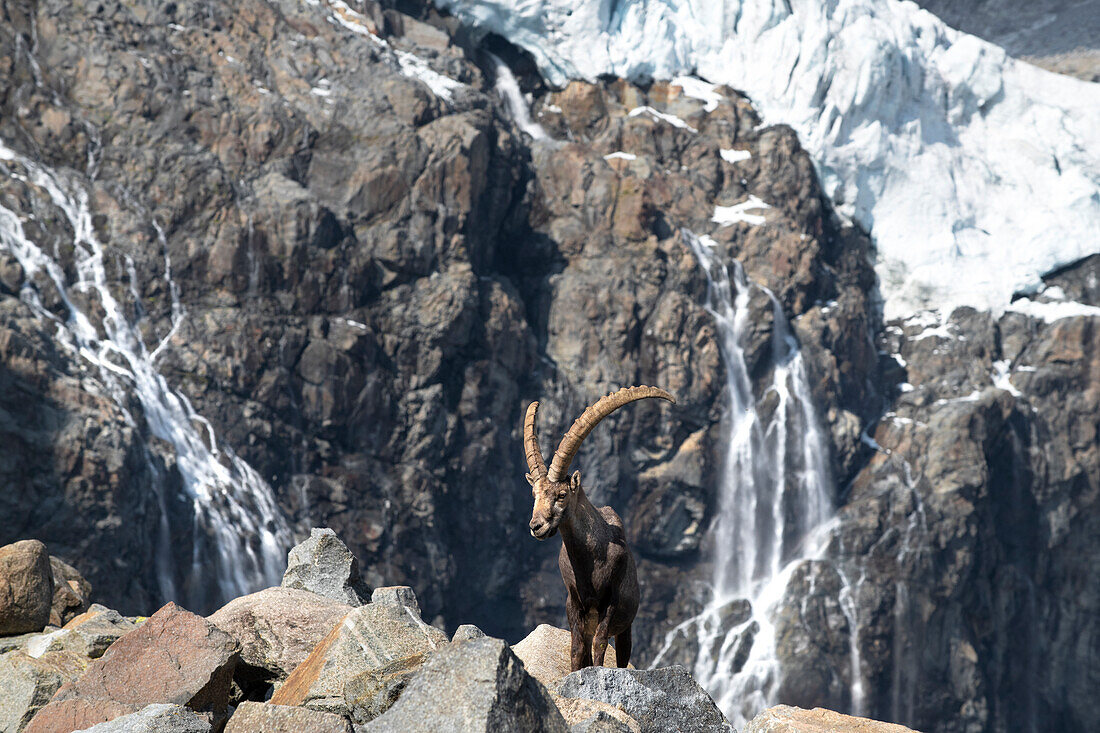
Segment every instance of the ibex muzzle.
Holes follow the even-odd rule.
[[[583,412],[562,439],[548,469],[544,463],[537,436],[537,401],[530,404],[524,422],[524,448],[529,471],[525,476],[532,487],[534,506],[529,527],[533,537],[544,541],[560,530],[563,542],[558,564],[567,590],[567,614],[572,635],[571,652],[572,670],[603,664],[608,636],[615,636],[617,664],[621,667],[627,666],[631,651],[631,626],[637,610],[639,597],[636,567],[626,542],[621,519],[610,507],[595,508],[584,494],[579,471],[566,478],[567,470],[585,438],[597,424],[615,410],[633,401],[652,397],[676,402],[669,393],[656,387],[639,386],[622,389],[602,398]]]

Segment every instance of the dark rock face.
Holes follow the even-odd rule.
[[[242,4],[94,5],[37,2],[9,15],[0,140],[64,173],[88,197],[111,291],[139,329],[160,373],[209,421],[218,440],[256,468],[295,527],[333,526],[358,558],[365,583],[415,585],[426,618],[476,623],[490,633],[517,639],[536,622],[562,621],[565,607],[550,546],[538,546],[525,534],[530,502],[519,445],[520,419],[527,400],[544,399],[544,432],[553,437],[591,400],[617,386],[658,383],[678,396],[675,412],[642,405],[615,415],[590,438],[577,460],[591,496],[623,513],[647,586],[635,645],[642,658],[695,596],[694,581],[710,575],[699,563],[715,503],[713,472],[722,441],[722,366],[704,299],[706,282],[679,229],[713,234],[724,257],[739,257],[754,280],[772,289],[798,323],[837,447],[838,475],[858,469],[861,418],[875,414],[876,398],[869,372],[867,240],[831,225],[808,158],[787,128],[766,128],[732,90],[713,113],[669,85],[575,84],[540,100],[543,122],[568,143],[528,148],[497,106],[455,23],[421,8],[421,21],[365,2],[351,16],[328,5],[254,1]],[[221,602],[190,574],[194,518],[172,447],[151,436],[137,399],[105,389],[96,372],[52,340],[53,328],[17,297],[27,284],[48,311],[67,317],[65,302],[40,272],[31,277],[5,252],[0,298],[3,429],[16,447],[0,465],[0,481],[15,488],[0,499],[21,524],[2,531],[41,537],[79,565],[105,603],[129,612],[147,611],[170,582],[195,610],[210,612]],[[13,175],[0,177],[0,198],[36,242],[68,242],[73,237],[41,192]],[[712,206],[739,201],[750,190],[772,203],[766,227],[712,225]],[[762,290],[753,296],[755,376],[769,372],[771,307]],[[445,98],[406,73],[395,50],[413,53],[456,83]],[[697,134],[628,111],[642,103],[688,119]],[[726,146],[752,151],[751,159],[731,166],[717,155]],[[73,298],[97,327],[96,297]],[[60,266],[74,269],[67,247],[59,247]],[[603,157],[629,149],[635,161]],[[372,27],[386,44],[358,32]]]
[[[10,635],[40,631],[46,626],[50,619],[53,585],[49,556],[44,545],[36,540],[25,540],[0,548],[0,635]]]
[[[884,347],[898,358],[903,389],[873,434],[881,449],[853,482],[830,560],[799,570],[788,589],[793,601],[777,633],[796,673],[787,675],[788,701],[853,709],[851,643],[854,639],[864,698],[857,711],[924,730],[951,731],[1082,730],[1091,726],[1090,692],[1100,683],[1100,664],[1095,645],[1100,595],[1096,574],[1100,462],[1097,318],[1073,317],[1047,322],[1010,312],[999,318],[961,308],[942,323],[910,321],[887,326]],[[845,614],[836,599],[847,593],[854,602],[854,614]],[[1063,281],[1087,280],[1062,272]]]

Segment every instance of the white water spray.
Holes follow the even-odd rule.
[[[11,252],[22,266],[26,278],[20,297],[41,317],[57,323],[59,341],[97,370],[99,380],[132,425],[137,423],[126,407],[132,395],[140,401],[149,432],[173,446],[182,483],[194,515],[192,565],[182,602],[199,610],[211,602],[218,602],[278,583],[292,535],[267,483],[227,446],[219,446],[210,423],[196,413],[185,396],[171,389],[153,362],[164,346],[163,342],[150,354],[136,324],[127,319],[124,306],[116,300],[105,272],[105,251],[94,230],[86,192],[74,182],[0,144],[0,163],[7,165],[9,177],[23,183],[30,197],[44,191],[50,204],[62,213],[71,232],[75,276],[71,281],[56,258],[28,238],[18,214],[0,205],[0,248]],[[32,281],[40,273],[51,281],[65,306],[66,316],[63,320],[42,306]],[[176,595],[175,568],[170,558],[156,558],[161,594],[170,599]],[[166,276],[172,300],[172,334],[183,318],[162,232],[154,223],[160,244],[165,247]],[[157,501],[162,512],[160,554],[171,551],[166,499],[161,492]],[[95,300],[100,312],[90,307],[77,304]],[[214,585],[216,593],[206,591]]]
[[[732,272],[715,257],[713,240],[684,230],[682,235],[708,277],[707,308],[718,325],[719,346],[727,371],[729,441],[721,476],[719,507],[713,530],[715,560],[711,600],[700,615],[674,629],[655,663],[669,648],[673,634],[697,633],[697,652],[694,673],[737,728],[774,702],[781,672],[775,652],[774,613],[783,596],[790,575],[802,560],[821,555],[833,526],[827,444],[813,406],[803,358],[778,301],[767,290],[774,316],[772,339],[773,377],[760,402],[769,403],[770,415],[759,412],[745,360],[744,345],[748,329],[750,286],[739,262],[732,262]],[[750,599],[752,617],[732,628],[723,628],[722,612],[736,599]]]
[[[512,71],[504,61],[492,53],[486,52],[494,66],[495,81],[494,88],[505,103],[513,120],[521,130],[536,140],[547,140],[552,139],[541,125],[531,119],[528,102],[524,96]]]

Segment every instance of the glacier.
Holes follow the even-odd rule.
[[[530,53],[546,80],[555,86],[608,74],[639,80],[693,77],[746,93],[768,124],[790,124],[813,159],[822,184],[840,215],[860,225],[873,236],[885,318],[892,319],[923,310],[968,305],[1001,313],[1016,293],[1037,290],[1043,274],[1100,250],[1100,86],[1044,71],[1008,56],[1001,48],[951,28],[910,1],[887,0],[436,0],[437,5],[486,32],[495,32]],[[699,88],[680,80],[686,94],[696,97]]]

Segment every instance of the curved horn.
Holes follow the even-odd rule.
[[[551,482],[560,481],[565,475],[583,440],[600,421],[619,408],[631,402],[649,397],[660,398],[675,404],[674,398],[667,392],[657,387],[639,386],[623,388],[602,398],[586,409],[563,437],[553,458],[548,477]]]
[[[537,430],[537,420],[538,402],[534,401],[529,406],[526,413],[524,424],[524,446],[527,464],[531,473],[538,477],[545,476],[547,471],[538,441]]]

